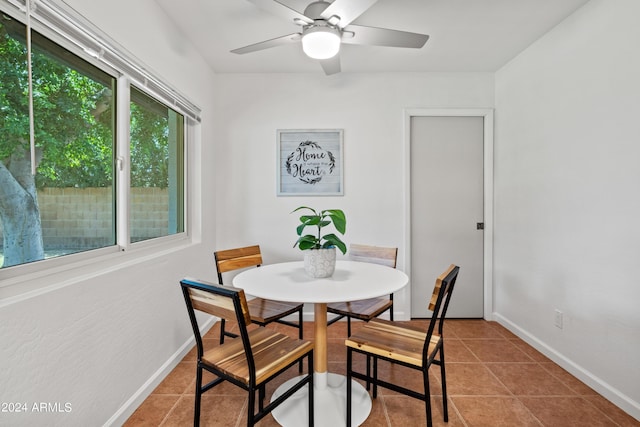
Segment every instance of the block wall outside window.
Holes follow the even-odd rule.
[[[108,245],[112,237],[112,229],[111,188],[48,188],[37,191],[42,221],[42,232],[45,245],[45,258],[79,252]],[[169,188],[133,188],[132,193],[132,201],[131,205],[132,217],[140,219],[132,221],[132,241],[140,241],[167,234],[169,229],[169,217],[167,209],[169,202]],[[2,244],[2,226],[0,222],[0,244]]]

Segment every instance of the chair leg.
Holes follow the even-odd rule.
[[[308,370],[310,378],[308,385],[308,390],[309,390],[308,394],[309,402],[308,401],[309,409],[309,421],[308,423],[309,427],[314,427],[314,421],[315,416],[314,412],[315,410],[314,403],[314,382],[313,359],[313,353],[310,353],[308,360]]]
[[[352,409],[352,379],[351,375],[352,369],[352,350],[349,348],[347,348],[347,361],[346,392],[346,396],[347,400],[346,405],[346,426],[351,427]]]
[[[348,329],[347,333],[348,331],[347,337],[350,337],[351,335],[351,319],[348,315],[347,317]]]
[[[303,338],[303,310],[301,309],[300,308],[298,316],[299,317],[298,321],[299,323],[299,331],[298,336],[299,334],[299,339],[302,340]]]
[[[444,421],[448,423],[448,404],[447,400],[446,379],[445,368],[444,349],[443,344],[440,348],[440,359],[441,377],[443,404],[443,409]]]
[[[377,383],[378,361],[377,357],[373,357],[373,380],[374,378],[373,387],[373,399],[377,398],[377,387],[378,389]],[[369,355],[366,357],[370,357]]]
[[[255,423],[254,419],[255,403],[255,390],[252,388],[250,388],[249,391],[248,405],[248,409],[247,426],[249,427],[253,427]]]
[[[428,368],[423,369],[423,376],[425,395],[426,418],[427,422],[427,427],[432,427],[432,414],[430,396],[430,388],[428,374]]]
[[[200,409],[201,403],[202,387],[201,389],[202,381],[202,368],[198,366],[196,376],[196,382],[194,415],[194,427],[198,427],[200,419]]]
[[[259,388],[259,398],[258,400],[259,412],[262,412],[264,408],[264,401],[266,393],[265,392],[265,386],[263,383]]]
[[[225,334],[225,320],[224,318],[220,320],[220,344],[221,346],[224,342]]]
[[[366,373],[367,377],[366,386],[366,390],[369,391],[371,387],[371,382],[369,378],[370,378],[371,374],[371,356],[367,354],[366,359]]]
[[[298,331],[299,339],[302,340],[303,338],[303,312],[301,308],[298,315],[299,319],[298,318],[299,333]],[[302,374],[303,372],[303,362],[301,359],[299,362],[299,373]]]

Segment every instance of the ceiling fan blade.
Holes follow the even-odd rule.
[[[332,16],[336,16],[340,18],[337,25],[341,28],[343,28],[349,24],[379,0],[336,0],[321,13],[323,19],[329,20]]]
[[[289,7],[277,0],[248,0],[261,9],[274,15],[279,16],[297,25],[310,24],[314,22],[313,19],[309,18],[303,14]]]
[[[338,73],[341,71],[340,60],[339,54],[337,54],[333,57],[325,60],[320,60],[321,65],[326,75],[330,75]]]
[[[388,29],[355,25],[350,25],[344,29],[345,33],[342,38],[342,43],[349,44],[356,44],[394,47],[417,48],[422,48],[429,38],[429,35]],[[348,33],[353,33],[353,37],[348,37]]]
[[[262,50],[291,43],[298,42],[300,39],[301,33],[295,33],[264,41],[243,47],[235,49],[230,52],[240,54],[244,54]]]

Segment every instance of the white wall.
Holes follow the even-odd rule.
[[[198,54],[192,50],[152,0],[127,1],[66,0],[70,4],[203,108],[202,144],[189,148],[198,161],[191,173],[196,182],[195,208],[201,215],[202,243],[125,266],[106,264],[71,274],[56,274],[40,280],[56,288],[41,295],[0,301],[0,361],[0,401],[72,402],[72,413],[12,416],[10,425],[83,426],[122,421],[134,406],[140,386],[155,376],[191,335],[176,281],[184,275],[212,278],[211,253],[213,249],[260,243],[267,263],[300,258],[300,253],[294,248],[296,218],[289,214],[298,205],[345,209],[349,219],[346,241],[403,247],[403,108],[484,108],[494,106],[494,77],[491,73],[347,74],[328,77],[317,74],[212,75]],[[638,417],[640,377],[636,360],[639,353],[640,311],[634,307],[640,296],[634,269],[640,254],[640,230],[633,221],[640,216],[637,119],[640,112],[640,63],[636,49],[640,31],[633,21],[640,13],[637,0],[593,0],[495,75],[496,134],[495,171],[495,308],[499,319]],[[341,197],[276,197],[276,132],[278,128],[343,128],[345,141],[345,195]],[[553,327],[554,308],[564,311],[564,330]]]
[[[343,241],[404,248],[404,160],[403,109],[416,107],[435,108],[471,107],[484,108],[493,106],[493,75],[489,73],[342,74],[329,77],[319,74],[270,74],[218,75],[216,81],[216,120],[217,158],[225,160],[217,163],[216,195],[219,201],[216,216],[218,249],[259,243],[266,263],[301,259],[302,255],[293,245],[297,238],[295,230],[298,214],[289,214],[298,206],[305,205],[320,209],[340,208],[347,214],[347,231]],[[276,197],[276,129],[317,129],[336,128],[344,129],[344,197]],[[408,302],[401,291],[395,303],[399,310],[408,309],[398,317],[409,317]],[[399,251],[399,268],[404,268],[405,254]]]
[[[165,253],[122,264],[123,256],[115,256],[109,261],[64,273],[51,272],[47,277],[31,278],[26,286],[49,285],[50,291],[20,296],[20,289],[3,287],[1,292],[15,294],[10,298],[0,298],[0,385],[0,402],[28,402],[29,414],[0,414],[0,425],[23,426],[82,426],[101,425],[111,419],[115,424],[121,423],[145,396],[136,393],[151,390],[161,378],[156,376],[192,336],[178,281],[184,275],[214,278],[210,257],[215,228],[209,219],[214,217],[214,198],[209,196],[202,200],[200,181],[208,183],[214,180],[212,168],[200,165],[203,157],[209,165],[213,160],[211,144],[213,137],[210,119],[213,75],[200,56],[184,44],[175,42],[182,40],[153,1],[105,1],[66,0],[69,4],[110,35],[203,109],[203,123],[199,140],[206,141],[189,147],[190,153],[197,161],[190,174],[195,190],[191,198],[196,214],[195,230],[202,242],[175,248]],[[69,413],[33,413],[31,404],[41,402],[72,406]],[[140,390],[148,380],[151,388]],[[200,216],[208,219],[200,224]]]
[[[640,3],[636,0],[593,0],[496,73],[495,216],[495,305],[499,319],[560,362],[565,367],[636,417],[640,419],[640,324],[638,266],[640,255],[640,166],[640,53]],[[554,327],[554,309],[564,312],[564,329]]]

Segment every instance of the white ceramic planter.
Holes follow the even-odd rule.
[[[336,249],[335,248],[319,249],[309,249],[304,251],[304,267],[307,274],[312,277],[317,278],[323,278],[332,276],[335,270],[336,256]]]

